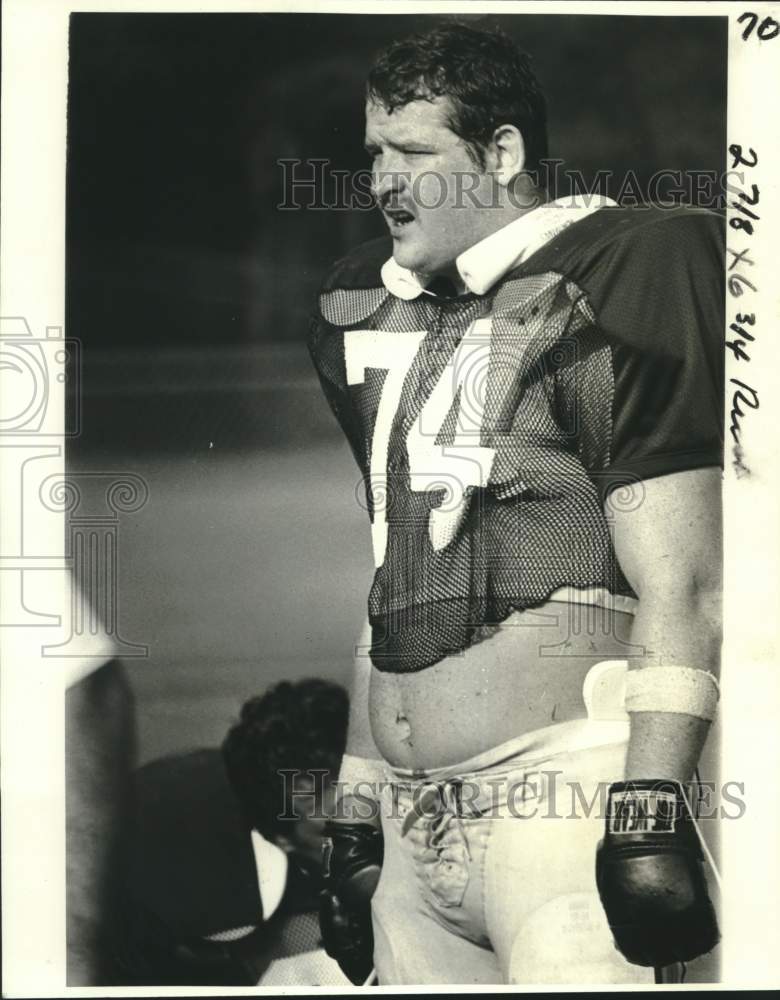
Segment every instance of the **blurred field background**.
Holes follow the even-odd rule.
[[[347,682],[351,641],[360,624],[372,566],[367,520],[355,501],[356,468],[318,389],[304,346],[310,310],[324,269],[352,246],[383,231],[376,212],[277,210],[285,195],[280,158],[329,159],[332,168],[351,171],[368,167],[362,148],[363,80],[374,53],[391,39],[438,21],[434,16],[274,14],[237,15],[81,14],[71,16],[67,199],[67,330],[82,346],[82,370],[70,385],[81,401],[82,431],[68,447],[71,471],[133,472],[146,478],[150,497],[144,509],[122,518],[119,531],[120,631],[125,640],[149,645],[149,658],[128,661],[138,703],[140,759],[220,741],[243,701],[277,679],[321,674]],[[465,20],[502,25],[529,52],[548,95],[550,154],[591,178],[599,170],[634,171],[643,190],[656,170],[724,170],[726,87],[726,19],[523,14]]]

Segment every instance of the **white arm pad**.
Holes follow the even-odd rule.
[[[703,670],[677,666],[651,666],[627,671],[625,705],[627,712],[661,712],[686,714],[709,721],[714,718],[719,698],[719,685],[713,674]]]

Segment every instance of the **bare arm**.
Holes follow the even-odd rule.
[[[718,675],[720,658],[722,549],[721,540],[721,473],[715,467],[657,477],[644,482],[645,497],[637,509],[613,514],[615,550],[622,569],[640,600],[630,640],[646,649],[643,657],[629,660],[630,670],[652,666],[685,666]],[[633,712],[625,778],[672,778],[688,782],[699,758],[710,724],[692,715],[667,712]]]

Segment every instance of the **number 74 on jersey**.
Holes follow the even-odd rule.
[[[490,351],[490,322],[478,319],[463,337],[406,436],[410,491],[444,491],[444,498],[440,506],[431,510],[429,521],[429,538],[434,549],[438,551],[446,547],[456,535],[475,487],[486,487],[496,450],[480,443]],[[372,540],[375,565],[380,567],[385,559],[388,535],[388,464],[390,437],[406,378],[421,348],[426,331],[352,330],[344,334],[347,382],[350,386],[364,383],[367,369],[385,371],[385,378],[375,420],[371,445],[370,484],[373,510]],[[437,444],[438,435],[457,400],[458,405],[453,444]]]

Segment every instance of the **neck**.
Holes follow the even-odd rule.
[[[445,278],[450,280],[454,287],[454,291],[456,295],[463,295],[467,290],[454,261],[445,269],[438,272],[435,276],[426,277],[426,283],[429,284],[434,278],[439,277]]]
[[[512,193],[511,199],[508,195],[499,205],[476,215],[482,224],[474,227],[475,238],[468,249],[550,200],[546,193],[536,188],[516,188]],[[456,257],[445,268],[438,270],[433,274],[417,274],[427,284],[436,277],[443,277],[452,281],[457,295],[463,294],[467,289],[456,266]]]
[[[531,185],[523,175],[516,179],[515,185],[512,190],[500,189],[501,195],[497,202],[490,210],[480,214],[479,218],[482,224],[474,230],[479,233],[475,243],[501,229],[544,204],[550,199],[546,192]]]

